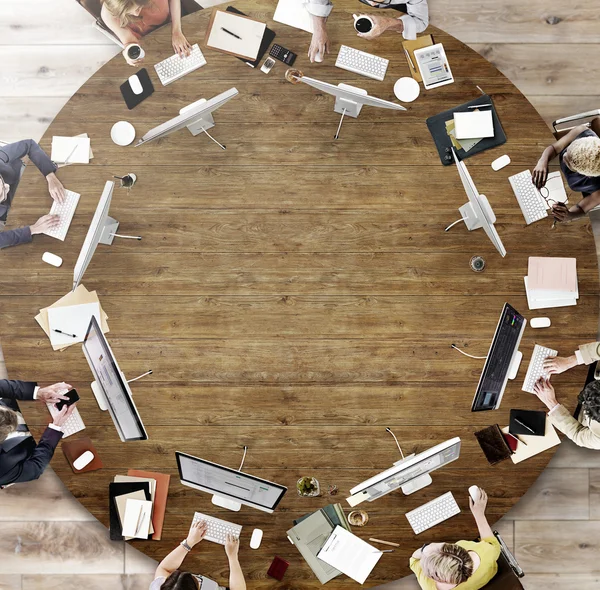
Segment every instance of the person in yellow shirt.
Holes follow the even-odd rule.
[[[481,541],[477,542],[467,541],[459,541],[455,543],[435,543],[427,544],[413,554],[410,560],[410,566],[423,590],[479,590],[495,577],[498,570],[497,561],[501,552],[500,544],[494,535],[485,515],[488,497],[484,490],[479,487],[479,496],[475,502],[469,497],[470,508],[475,520]]]

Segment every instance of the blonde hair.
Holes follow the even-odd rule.
[[[468,580],[472,574],[474,569],[473,561],[467,550],[455,544],[445,543],[441,548],[424,554],[421,559],[420,563],[423,573],[432,580],[443,583],[460,584]]]
[[[121,27],[125,27],[130,23],[141,20],[141,17],[131,14],[134,9],[138,7],[145,7],[153,4],[153,0],[104,0],[104,5],[113,16],[119,20]]]
[[[585,176],[592,177],[600,176],[600,138],[596,137],[584,137],[574,140],[568,147],[567,152],[569,168]]]

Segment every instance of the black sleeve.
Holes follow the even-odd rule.
[[[7,230],[0,232],[0,249],[25,243],[28,243],[32,241],[32,236],[30,226],[23,227],[12,230]]]
[[[44,176],[56,171],[56,167],[49,157],[33,139],[27,139],[6,145],[0,148],[0,158],[4,163],[9,164],[15,160],[28,156],[35,165]]]
[[[37,384],[36,382],[30,382],[14,380],[0,379],[0,397],[9,399],[20,400],[32,400],[34,391]]]
[[[56,447],[63,436],[63,433],[48,427],[47,427],[43,434],[32,455],[22,463],[16,466],[14,470],[14,477],[11,477],[11,482],[15,483],[31,481],[39,478],[52,459]]]

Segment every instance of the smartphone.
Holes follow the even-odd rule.
[[[267,575],[279,581],[282,580],[286,571],[289,566],[288,562],[276,555],[268,570]]]
[[[69,400],[61,400],[55,404],[57,409],[60,411],[65,406],[70,406],[80,400],[80,398],[76,390],[72,389],[64,394]]]

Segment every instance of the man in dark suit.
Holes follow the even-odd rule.
[[[47,180],[49,193],[52,198],[60,203],[64,202],[65,190],[55,174],[57,167],[35,141],[30,139],[0,146],[0,227],[4,226],[16,192],[23,170],[22,158],[28,156],[33,163]],[[33,225],[0,232],[0,248],[26,243],[32,241],[32,235],[42,233],[58,226],[59,222],[59,217],[55,215],[44,215]]]
[[[52,458],[55,449],[63,435],[62,426],[73,412],[75,405],[65,406],[48,426],[37,444],[29,432],[15,400],[39,400],[45,403],[56,403],[67,398],[62,394],[73,388],[64,382],[41,388],[34,382],[14,381],[0,378],[0,486],[38,479]]]

